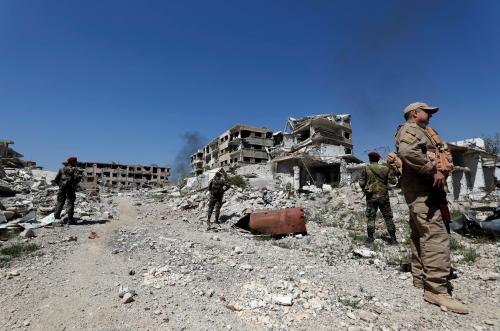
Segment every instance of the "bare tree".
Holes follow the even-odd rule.
[[[483,135],[483,139],[485,144],[485,150],[490,153],[497,155],[500,153],[500,133],[495,133],[494,135],[488,136]]]

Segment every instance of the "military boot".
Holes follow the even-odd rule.
[[[372,244],[374,241],[374,232],[370,227],[367,231],[367,238],[365,242],[367,243],[365,244]]]
[[[435,293],[426,290],[424,293],[424,300],[428,302],[445,308],[450,311],[461,314],[468,314],[469,312],[466,306],[450,296],[449,294],[445,293]]]
[[[209,231],[211,228],[211,212],[209,212],[207,216],[208,216],[207,219],[207,229],[205,230]]]
[[[390,233],[390,235],[389,242],[387,242],[391,245],[397,245],[398,243],[395,233]]]

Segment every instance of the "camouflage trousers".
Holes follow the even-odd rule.
[[[76,193],[74,189],[64,187],[60,187],[58,193],[57,198],[57,202],[55,210],[54,215],[56,219],[60,219],[61,213],[64,207],[66,200],[67,202],[67,207],[66,209],[69,221],[73,220],[74,210],[74,206],[76,198]]]
[[[208,208],[208,213],[207,222],[210,226],[210,219],[215,206],[215,216],[214,214],[215,223],[218,223],[221,208],[223,201],[223,195],[210,195],[209,205]]]
[[[372,198],[366,200],[367,231],[369,237],[374,235],[375,229],[375,224],[376,214],[379,208],[381,212],[385,221],[386,226],[387,230],[390,235],[395,234],[396,229],[393,220],[393,216],[390,204],[389,196],[384,196],[382,197]]]

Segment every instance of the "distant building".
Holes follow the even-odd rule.
[[[0,140],[0,166],[7,168],[25,168],[25,167],[42,169],[41,167],[37,167],[36,162],[30,161],[20,160],[24,156],[20,153],[19,153],[9,146],[14,144],[14,141],[8,140]]]
[[[228,167],[244,164],[266,163],[269,159],[268,148],[273,147],[273,134],[271,130],[264,128],[259,128],[247,125],[237,124],[206,145],[191,156],[192,173],[196,175],[202,174],[204,171],[218,167]]]
[[[296,190],[305,185],[315,185],[320,187],[324,184],[352,183],[360,171],[355,165],[363,162],[353,155],[352,130],[350,119],[350,115],[323,114],[308,116],[298,119],[288,118],[285,126],[285,130],[273,133],[270,129],[258,128],[246,125],[236,125],[199,150],[191,156],[192,174],[197,175],[202,174],[208,170],[219,167],[229,168],[245,164],[257,164],[272,161],[275,176],[281,178],[282,182],[291,183]]]
[[[499,178],[500,172],[500,156],[486,152],[485,147],[484,140],[480,138],[473,138],[454,142],[446,143],[452,155],[455,168],[448,180],[448,187],[452,195],[455,200],[479,199],[489,192],[495,189],[495,177]]]
[[[304,185],[315,185],[320,187],[324,184],[348,184],[354,182],[360,167],[353,166],[362,162],[353,155],[351,116],[347,114],[323,114],[308,116],[298,119],[288,118],[285,131],[275,133],[275,146],[271,153],[273,158],[274,170],[276,176],[289,183],[297,190]]]
[[[133,164],[129,165],[125,164],[94,162],[79,162],[78,167],[83,170],[84,178],[81,185],[86,188],[93,188],[99,185],[121,188],[130,188],[146,186],[155,187],[161,187],[168,183],[168,178],[170,175],[170,168],[153,165],[148,166],[137,164]]]

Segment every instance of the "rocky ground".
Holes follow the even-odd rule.
[[[89,216],[77,225],[36,229],[34,238],[24,239],[17,237],[0,244],[2,250],[16,243],[21,245],[36,244],[36,251],[2,262],[0,273],[0,329],[53,330],[280,330],[497,330],[500,325],[498,279],[500,246],[498,242],[452,234],[453,262],[458,277],[453,281],[454,295],[471,307],[470,315],[459,315],[443,311],[423,301],[422,291],[412,287],[411,276],[405,270],[409,252],[405,207],[401,197],[394,193],[392,198],[400,246],[390,246],[385,243],[383,221],[379,222],[378,238],[372,247],[363,246],[365,226],[361,193],[350,187],[289,197],[287,192],[273,192],[273,204],[265,207],[257,190],[230,189],[227,193],[222,211],[224,223],[217,231],[205,231],[206,192],[182,193],[177,190],[148,190],[102,196],[98,210],[110,210],[107,218]],[[265,208],[272,209],[294,206],[305,208],[308,235],[276,239],[252,235],[231,225],[246,211]]]

